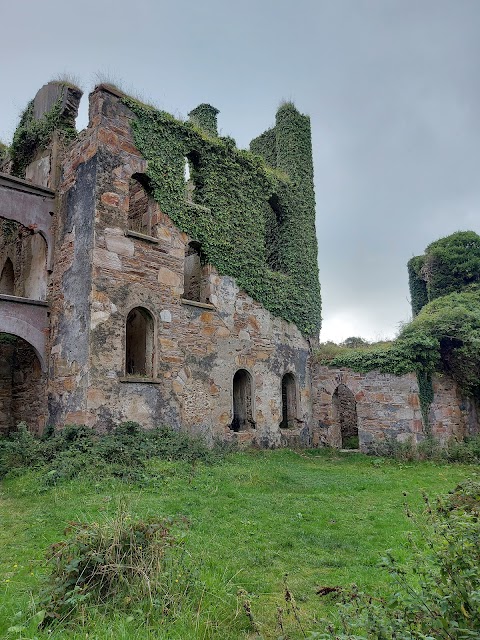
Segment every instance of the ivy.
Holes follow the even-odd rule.
[[[40,119],[36,119],[34,115],[34,100],[30,101],[21,116],[20,122],[14,134],[9,151],[12,162],[12,167],[11,171],[13,175],[24,178],[27,166],[31,163],[39,150],[46,148],[51,141],[55,131],[60,131],[66,140],[72,140],[76,135],[76,130],[72,125],[71,118],[66,115],[62,105],[62,97],[60,97],[50,110]]]
[[[18,235],[20,226],[18,222],[3,217],[0,221],[0,226],[2,238],[5,243],[11,242]]]
[[[212,121],[200,128],[198,116],[193,122],[182,122],[165,112],[156,110],[125,96],[124,103],[136,114],[131,126],[136,145],[148,162],[147,173],[151,183],[153,197],[178,228],[200,243],[205,257],[221,274],[235,278],[239,287],[275,315],[295,324],[306,336],[319,334],[321,307],[317,260],[317,247],[314,223],[315,216],[309,121],[290,104],[282,106],[277,114],[276,136],[278,168],[268,166],[263,158],[249,151],[236,149],[233,139],[214,135]],[[191,178],[194,184],[193,204],[185,201],[184,158],[189,160]],[[211,110],[199,115],[216,117],[216,110],[208,105],[201,105]],[[272,212],[272,201],[280,213]]]
[[[409,281],[412,309],[415,316],[427,302],[456,291],[460,291],[473,283],[480,282],[480,237],[474,231],[460,231],[431,243],[427,248],[424,255],[412,258],[408,263]]]
[[[377,371],[399,375],[414,371],[417,375],[420,402],[426,433],[429,434],[428,417],[429,409],[433,400],[432,375],[435,371],[445,373],[457,383],[461,392],[480,403],[480,236],[473,232],[459,232],[430,244],[423,255],[412,258],[408,264],[409,280],[414,318],[402,328],[396,340],[391,343],[353,349],[340,348],[332,349],[318,355],[317,360],[325,362],[330,366],[347,367],[360,372]]]
[[[409,280],[409,286],[411,298],[411,304],[413,315],[417,315],[420,311],[428,302],[428,297],[426,281],[423,277],[422,272],[425,262],[425,256],[416,256],[411,258],[407,264]]]

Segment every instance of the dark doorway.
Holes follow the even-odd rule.
[[[25,422],[32,432],[40,433],[44,428],[47,411],[46,400],[46,375],[42,370],[40,362],[32,345],[21,338],[10,334],[0,333],[0,433],[7,433],[16,427],[20,422]]]
[[[234,417],[231,425],[231,429],[236,432],[245,430],[255,428],[255,424],[253,418],[252,393],[252,378],[250,374],[247,370],[241,369],[235,373],[233,380],[233,401]]]
[[[335,391],[332,398],[334,414],[335,419],[340,428],[341,444],[341,448],[348,449],[357,449],[359,445],[358,425],[356,403],[353,392],[344,384],[340,384]]]

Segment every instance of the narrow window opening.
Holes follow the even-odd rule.
[[[128,229],[146,235],[151,235],[152,231],[152,210],[153,202],[149,195],[150,187],[148,178],[142,174],[135,174],[130,178],[129,189],[129,200],[128,223]]]
[[[341,441],[341,447],[345,449],[357,449],[359,445],[358,423],[355,397],[352,391],[344,384],[340,384],[335,391],[332,398],[335,420],[339,428]]]
[[[185,193],[185,199],[189,202],[193,203],[195,200],[195,196],[198,195],[199,179],[199,153],[192,151],[184,157],[184,171]]]
[[[235,374],[233,380],[233,420],[230,427],[234,432],[244,431],[248,429],[255,429],[255,424],[253,417],[252,382],[252,378],[249,372],[243,369],[239,369]]]
[[[154,341],[154,325],[152,316],[146,309],[140,308],[134,308],[128,315],[126,325],[126,375],[153,377]]]
[[[271,269],[277,271],[281,270],[281,229],[283,221],[283,213],[281,209],[278,197],[275,195],[270,198],[268,205],[268,209],[266,223],[266,235],[265,240],[267,266]]]
[[[286,373],[282,379],[281,391],[282,397],[282,421],[279,428],[293,428],[297,426],[298,419],[297,417],[298,413],[297,400],[297,387],[294,375],[290,373]]]
[[[0,294],[11,295],[15,295],[15,280],[13,264],[10,258],[7,258],[6,260],[0,276]]]
[[[202,264],[201,245],[197,242],[193,241],[186,245],[184,271],[184,290],[183,297],[187,300],[202,302]]]

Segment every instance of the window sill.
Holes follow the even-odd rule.
[[[181,304],[188,306],[192,306],[205,309],[212,310],[216,310],[216,308],[213,304],[209,303],[204,303],[183,298],[180,299]]]
[[[157,244],[159,244],[159,239],[149,235],[144,234],[131,230],[125,230],[125,236],[130,237],[131,237],[142,240],[152,243]]]
[[[124,383],[130,383],[157,384],[161,384],[162,380],[158,378],[154,378],[138,376],[126,376],[118,378],[119,382]]]

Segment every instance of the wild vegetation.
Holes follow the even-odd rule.
[[[321,302],[317,260],[317,244],[314,222],[315,212],[309,119],[298,112],[292,103],[282,104],[277,113],[277,122],[271,143],[278,144],[278,152],[267,154],[263,145],[251,145],[255,152],[237,149],[233,138],[214,135],[211,123],[201,127],[195,122],[183,122],[164,112],[125,96],[124,101],[136,116],[131,125],[135,144],[148,161],[147,173],[152,195],[177,226],[201,244],[204,259],[218,269],[221,274],[234,277],[238,285],[273,314],[295,323],[305,335],[318,335],[321,321]],[[188,160],[191,178],[195,186],[192,204],[185,201],[184,165]]]
[[[401,328],[398,336],[393,342],[364,345],[350,350],[345,344],[343,349],[322,348],[317,355],[318,360],[333,366],[346,367],[362,372],[374,370],[401,375],[410,372],[417,373],[422,410],[428,434],[428,410],[433,398],[431,375],[436,371],[445,373],[457,382],[462,393],[480,401],[480,237],[475,232],[467,231],[452,234],[429,245],[424,256],[412,258],[408,264],[413,315],[412,320]]]
[[[377,569],[381,557],[391,548],[395,562],[406,563],[408,575],[418,558],[411,558],[409,531],[436,572],[426,541],[432,538],[404,515],[406,499],[413,513],[421,510],[423,490],[434,497],[466,479],[473,469],[459,464],[403,461],[323,450],[296,453],[288,450],[226,453],[219,450],[210,454],[203,444],[162,429],[149,439],[137,424],[121,426],[117,433],[98,437],[85,428],[70,428],[39,441],[22,431],[2,444],[3,479],[0,496],[0,636],[10,638],[167,638],[265,639],[331,637],[340,632],[327,630],[347,623],[348,611],[337,606],[337,600],[349,607],[352,593],[370,594],[362,604],[392,599],[397,591],[393,573]],[[455,501],[470,504],[475,492],[473,483],[468,490],[457,491]],[[72,462],[73,473],[58,473]],[[419,515],[420,528],[431,525]]]

